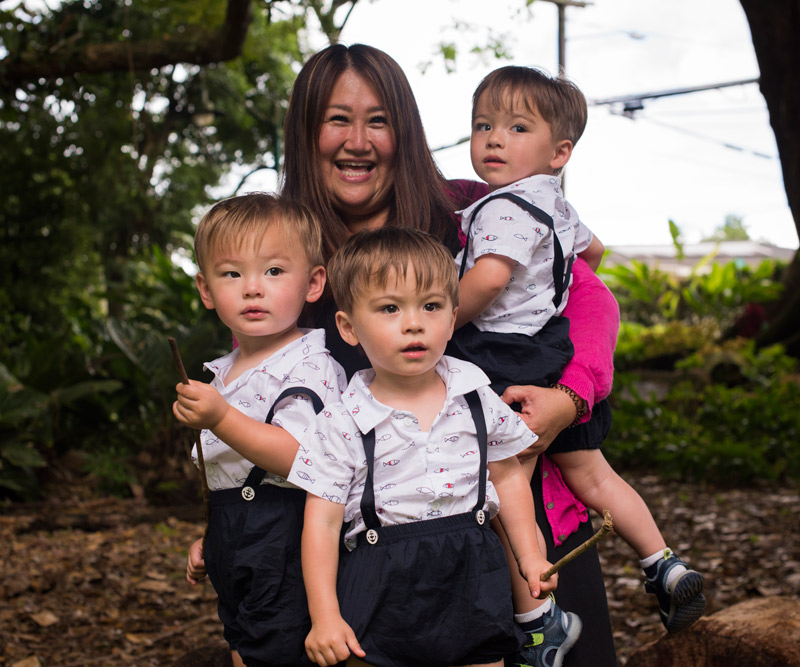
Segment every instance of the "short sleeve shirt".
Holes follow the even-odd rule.
[[[474,210],[489,196],[509,192],[526,199],[552,217],[556,233],[560,241],[565,261],[588,247],[593,237],[592,233],[579,219],[574,209],[563,197],[560,178],[556,176],[535,175],[495,191],[461,211],[462,230],[469,235],[469,251],[465,268],[469,270],[481,256],[491,254],[504,256],[516,262],[509,283],[491,305],[472,322],[479,330],[534,335],[552,317],[561,313],[567,302],[568,295],[566,290],[558,309],[553,302],[555,287],[553,276],[553,237],[547,226],[507,199],[492,200],[479,211],[468,232],[469,222]],[[456,258],[459,267],[464,250]]]
[[[477,503],[480,460],[475,427],[464,394],[478,389],[487,428],[489,462],[514,456],[534,443],[538,438],[524,423],[489,387],[486,375],[475,365],[445,355],[435,367],[447,386],[446,401],[427,432],[421,431],[413,413],[394,409],[377,401],[368,388],[375,375],[371,369],[357,372],[344,392],[340,404],[326,407],[307,431],[288,479],[314,495],[345,505],[345,522],[349,523],[345,540],[348,547],[353,548],[357,534],[365,529],[360,507],[367,471],[361,435],[375,429],[374,485],[375,505],[381,525],[405,524],[470,511]],[[485,509],[493,516],[498,510],[498,496],[489,478],[487,485]]]
[[[341,392],[346,385],[346,378],[342,368],[330,355],[325,346],[325,332],[320,329],[303,330],[303,336],[289,343],[255,367],[246,371],[227,385],[223,382],[239,353],[238,348],[225,356],[205,364],[205,368],[215,374],[210,384],[217,389],[229,404],[253,419],[264,422],[275,400],[286,388],[305,387],[315,392],[325,404],[339,401]],[[204,429],[201,434],[205,466],[210,491],[241,487],[254,465],[214,435],[212,431]],[[310,399],[301,393],[282,400],[275,410],[272,424],[283,428],[299,441],[316,415]],[[284,478],[267,471],[264,482],[280,486],[293,487]],[[191,458],[197,463],[195,447]]]

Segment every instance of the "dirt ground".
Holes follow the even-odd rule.
[[[171,665],[192,649],[221,642],[213,589],[207,583],[193,588],[183,580],[187,545],[202,533],[201,510],[196,507],[151,507],[141,501],[102,499],[75,504],[51,503],[3,506],[0,510],[0,664],[14,667],[106,665]],[[779,595],[800,596],[800,506],[796,487],[768,485],[759,488],[733,489],[665,482],[657,477],[627,475],[650,506],[670,545],[705,575],[709,614],[750,597]],[[663,634],[652,598],[644,594],[637,562],[627,545],[612,533],[599,544],[606,581],[616,645],[621,665],[637,647]]]

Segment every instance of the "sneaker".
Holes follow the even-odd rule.
[[[582,628],[582,622],[576,614],[569,612],[564,612],[553,603],[552,608],[542,616],[543,627],[531,632],[526,632],[526,642],[520,652],[514,664],[517,667],[561,667],[565,656],[579,638]]]
[[[645,589],[648,593],[655,594],[658,601],[661,620],[668,632],[673,633],[683,630],[691,625],[704,613],[706,600],[703,594],[704,577],[690,568],[670,551],[666,550],[665,557],[645,570],[646,578]],[[667,582],[669,573],[673,568],[680,565],[687,569],[668,587]]]

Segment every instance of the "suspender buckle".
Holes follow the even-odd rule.
[[[366,539],[369,544],[373,545],[377,543],[379,538],[377,531],[374,529],[369,529],[366,533]]]
[[[486,518],[485,513],[483,509],[479,509],[475,514],[476,522],[477,520],[478,525],[483,526],[486,520]]]
[[[252,501],[255,497],[255,493],[254,489],[250,486],[243,486],[241,490],[241,495],[245,501]]]

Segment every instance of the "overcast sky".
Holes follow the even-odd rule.
[[[674,219],[690,242],[709,234],[731,213],[742,218],[752,238],[796,249],[799,240],[786,201],[774,138],[757,84],[651,100],[632,120],[612,113],[608,106],[591,106],[587,128],[565,172],[565,193],[580,215],[606,244],[670,243],[667,219]],[[341,37],[344,43],[364,42],[383,49],[399,62],[411,81],[432,148],[450,144],[469,134],[471,93],[485,74],[503,64],[533,65],[557,72],[557,9],[553,3],[538,0],[526,11],[522,0],[363,0],[355,8]],[[757,78],[759,73],[746,20],[738,0],[596,0],[589,6],[566,9],[566,71],[590,100]],[[441,168],[447,177],[475,178],[469,159],[468,144],[435,153]],[[471,46],[483,41],[490,30],[515,57],[507,62],[480,58],[467,52]],[[456,73],[447,74],[433,50],[441,40],[456,42],[460,51]],[[422,75],[421,64],[434,60]]]

